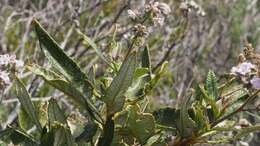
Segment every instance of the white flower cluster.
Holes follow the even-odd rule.
[[[250,83],[254,89],[260,89],[260,78],[256,76],[253,76],[253,78],[250,78],[250,76],[255,74],[256,71],[257,73],[257,67],[253,64],[249,62],[244,62],[238,65],[239,66],[232,67],[231,71],[231,75],[232,74],[241,78],[242,81],[247,84],[248,83]]]
[[[3,81],[3,84],[8,85],[11,83],[10,80],[9,75],[10,74],[5,71],[0,71],[0,85],[1,85]]]
[[[161,2],[152,2],[148,4],[145,9],[146,12],[151,12],[153,13],[153,17],[152,19],[154,24],[157,25],[162,26],[164,24],[165,18],[171,11],[170,6],[165,3]]]
[[[240,75],[244,76],[252,72],[252,70],[256,69],[255,65],[251,64],[253,63],[248,62],[244,62],[238,65],[239,66],[232,67],[231,72],[231,74],[239,76],[242,76]]]
[[[135,20],[144,16],[148,13],[152,13],[152,20],[155,26],[156,25],[162,26],[164,24],[165,18],[171,11],[171,9],[169,5],[165,3],[161,2],[149,2],[145,7],[143,13],[142,11],[134,10],[129,10],[127,11],[128,15],[131,19]]]
[[[24,65],[24,62],[20,60],[17,60],[15,55],[10,55],[6,54],[4,55],[0,55],[0,87],[3,87],[10,84],[11,82],[10,78],[9,77],[9,70],[8,70],[10,66],[14,66],[16,69],[21,70]]]
[[[171,12],[171,10],[168,4],[161,2],[151,2],[146,6],[145,10],[146,8],[146,11],[151,11],[155,13],[157,15],[162,15],[160,14],[167,15]]]
[[[190,1],[186,1],[181,3],[180,8],[180,9],[184,10],[188,12],[195,11],[197,15],[204,16],[207,14],[205,12],[195,1],[191,0]]]
[[[137,10],[132,10],[130,9],[126,12],[128,13],[128,17],[129,17],[134,20],[137,19],[137,16],[138,18],[140,14],[139,13]]]
[[[242,52],[239,56],[239,59],[240,63],[236,66],[231,68],[231,74],[236,76],[240,78],[243,83],[247,84],[251,84],[252,88],[257,89],[257,90],[260,89],[260,82],[259,71],[260,71],[257,65],[255,64],[253,64],[249,61],[247,59],[248,54],[252,54],[254,55],[252,46],[247,44],[244,50],[244,55]]]

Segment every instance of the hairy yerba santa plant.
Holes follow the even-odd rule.
[[[244,142],[244,138],[250,133],[255,132],[260,130],[260,124],[253,125],[245,121],[237,123],[232,117],[238,113],[246,111],[249,104],[257,99],[259,91],[259,55],[255,53],[250,45],[247,45],[244,52],[240,57],[240,64],[231,70],[231,74],[225,76],[224,81],[218,79],[213,71],[209,71],[205,84],[199,84],[195,86],[187,96],[182,98],[180,105],[176,108],[171,107],[159,109],[152,111],[147,109],[149,102],[148,96],[153,90],[157,82],[163,76],[168,62],[164,62],[157,70],[152,71],[148,46],[138,50],[130,49],[127,53],[122,62],[118,61],[112,61],[104,56],[101,51],[91,39],[78,30],[78,33],[82,36],[85,43],[91,46],[102,61],[108,66],[105,75],[98,77],[96,74],[97,67],[93,66],[89,73],[85,73],[73,59],[69,57],[57,43],[40,24],[37,20],[33,20],[33,24],[40,43],[40,47],[51,64],[53,68],[49,69],[29,62],[26,67],[31,72],[40,77],[50,86],[58,90],[66,96],[66,101],[73,105],[72,109],[79,113],[75,117],[71,117],[67,110],[59,104],[58,100],[64,97],[59,98],[54,95],[41,106],[38,101],[34,103],[22,80],[14,73],[13,74],[18,99],[21,105],[19,120],[18,125],[8,125],[5,129],[0,132],[0,138],[7,142],[11,140],[13,144],[38,146],[133,146],[137,145],[152,146],[187,146],[195,144],[204,143],[214,144],[217,143],[229,143],[239,141]],[[219,133],[232,132],[231,135],[219,137]],[[137,28],[139,36],[142,31],[141,27]]]
[[[85,120],[81,133],[73,131],[73,127],[77,126],[77,123],[73,123],[66,117],[65,112],[59,105],[55,96],[49,100],[47,105],[39,109],[36,103],[32,102],[31,98],[22,81],[14,75],[15,77],[17,96],[21,104],[21,109],[27,117],[27,119],[19,118],[19,126],[8,126],[5,130],[1,131],[1,139],[6,140],[10,139],[14,144],[50,146],[51,145],[95,145],[99,146],[120,145],[146,144],[149,138],[153,136],[156,132],[156,124],[153,115],[149,113],[144,113],[146,106],[144,100],[153,88],[158,80],[162,75],[165,69],[166,64],[162,65],[161,69],[153,74],[151,70],[149,51],[147,47],[137,52],[133,50],[129,52],[122,63],[113,62],[105,58],[92,40],[87,37],[83,33],[79,32],[83,39],[93,47],[97,54],[108,66],[109,70],[112,70],[113,79],[103,77],[99,79],[95,77],[95,67],[87,74],[83,72],[80,68],[71,58],[67,56],[59,46],[36,20],[33,24],[40,43],[40,47],[52,65],[54,69],[47,69],[38,65],[29,63],[26,68],[43,79],[48,84],[58,90],[67,95],[68,99],[81,114],[85,116]],[[36,129],[31,133],[26,132],[34,125]],[[26,120],[32,122],[26,124]]]

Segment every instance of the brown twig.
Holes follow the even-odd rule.
[[[257,90],[255,93],[248,97],[246,101],[238,108],[234,111],[227,115],[221,118],[213,123],[212,123],[211,127],[213,127],[217,125],[219,123],[231,117],[237,113],[243,111],[243,108],[251,101],[256,97],[257,97],[257,96],[260,91],[260,90]]]

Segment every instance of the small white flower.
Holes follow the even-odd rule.
[[[231,74],[238,75],[238,76],[243,75],[245,75],[251,72],[253,68],[254,70],[255,66],[256,65],[254,65],[249,62],[246,62],[242,63],[239,65],[235,67],[232,67],[231,72]]]
[[[0,82],[2,82],[6,85],[7,85],[11,84],[10,77],[9,79],[9,74],[8,73],[4,71],[0,71]]]
[[[190,7],[194,7],[192,8],[198,9],[199,7],[199,6],[196,2],[192,0],[192,1],[189,2]]]
[[[187,2],[182,2],[180,5],[180,9],[184,10],[188,10],[189,11],[190,10]]]
[[[16,62],[16,56],[14,55],[10,55],[6,54],[4,55],[0,55],[0,65],[2,65],[15,64]]]
[[[132,10],[129,9],[127,12],[129,17],[133,19],[136,19],[137,18],[137,14]]]
[[[185,10],[188,12],[191,12],[193,9],[194,13],[195,11],[197,15],[204,16],[207,14],[205,12],[195,1],[191,0],[193,1],[186,2],[182,2],[180,5],[180,9]]]
[[[8,59],[10,64],[12,64],[16,63],[16,55],[10,55]]]
[[[154,20],[153,21],[155,25],[163,26],[164,22],[164,17],[156,17],[152,19]]]
[[[0,66],[6,66],[10,64],[12,65],[16,65],[14,66],[18,69],[20,69],[24,66],[24,62],[20,60],[18,60],[16,59],[16,55],[10,55],[6,54],[4,55],[0,55]]]
[[[253,88],[256,89],[260,89],[260,78],[258,77],[254,77],[254,78],[250,80],[250,82]]]
[[[24,62],[20,60],[16,60],[15,63],[16,67],[19,69],[23,67],[24,66]]]
[[[158,8],[159,2],[153,2],[155,3],[151,2],[146,6],[145,11],[152,11],[154,14],[159,15],[160,13],[160,9]]]
[[[0,55],[0,65],[7,65],[9,62],[9,55],[7,54],[3,55]]]

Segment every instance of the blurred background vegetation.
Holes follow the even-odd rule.
[[[144,41],[147,43],[151,51],[152,66],[155,70],[163,61],[168,60],[169,64],[167,74],[157,87],[155,92],[151,95],[155,101],[159,101],[163,105],[176,105],[189,89],[192,84],[196,82],[202,82],[205,80],[208,70],[211,69],[218,75],[222,75],[229,72],[231,67],[237,64],[238,55],[242,50],[244,42],[250,42],[257,51],[260,47],[260,0],[195,0],[200,9],[190,11],[189,13],[181,13],[181,4],[182,0],[159,0],[170,5],[172,11],[167,17],[163,25],[153,28]],[[30,62],[35,62],[42,65],[46,63],[42,53],[39,48],[36,36],[32,29],[31,23],[34,18],[38,19],[48,31],[59,43],[66,52],[75,59],[86,72],[95,64],[100,64],[99,74],[103,75],[102,64],[92,48],[83,43],[82,39],[76,32],[77,27],[88,36],[94,40],[105,56],[116,59],[122,59],[128,48],[131,43],[131,30],[136,24],[132,22],[128,15],[127,10],[132,9],[144,9],[144,4],[150,0],[0,0],[0,54],[16,54],[19,59]],[[54,92],[59,96],[59,93],[48,88],[43,85],[43,81],[25,72],[24,75],[29,86],[28,88],[33,97],[46,97],[50,95]],[[16,116],[12,114],[8,116],[6,113],[14,113],[17,108],[16,104],[5,103],[11,106],[8,110],[5,106],[0,105],[1,110],[0,115],[0,123],[14,120]],[[10,91],[1,97],[3,101],[11,101],[15,98]],[[116,57],[111,53],[116,47],[119,52]]]

